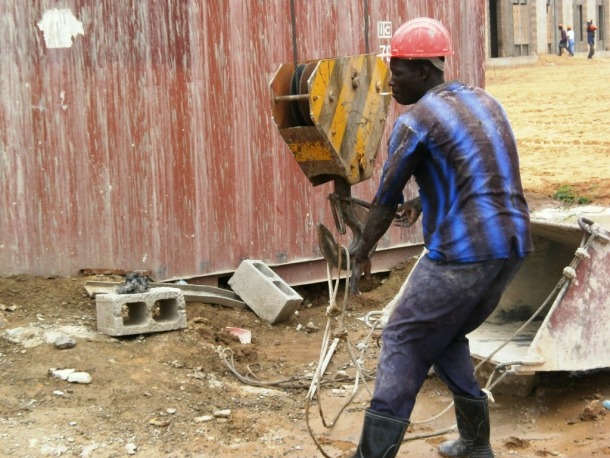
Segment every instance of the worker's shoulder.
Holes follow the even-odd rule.
[[[448,104],[462,105],[469,99],[475,98],[479,99],[492,98],[494,97],[482,88],[456,80],[452,80],[436,87],[427,94],[422,100],[424,105],[436,104],[439,99]]]

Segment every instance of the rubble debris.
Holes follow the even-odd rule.
[[[76,341],[70,336],[66,334],[60,333],[59,333],[56,338],[54,342],[54,346],[59,349],[67,349],[74,348],[76,345]]]
[[[529,441],[521,439],[517,437],[513,436],[511,436],[505,441],[504,446],[508,449],[513,450],[518,449],[522,449],[530,447],[530,445]]]
[[[229,409],[220,409],[222,410],[215,411],[213,414],[215,418],[229,418],[231,414],[231,410]]]
[[[92,379],[90,375],[86,372],[78,372],[74,369],[62,369],[50,368],[48,372],[49,374],[58,379],[72,383],[87,384],[91,383]]]
[[[234,327],[226,327],[225,329],[232,335],[238,337],[241,344],[250,344],[251,342],[251,331],[250,331],[246,329]]]
[[[135,294],[147,292],[150,288],[149,283],[149,279],[144,275],[140,272],[132,272],[127,274],[125,282],[121,285],[116,288],[116,294]]]
[[[581,421],[596,421],[606,416],[606,411],[602,403],[598,400],[593,400],[585,406],[579,417]]]
[[[149,423],[150,424],[154,426],[161,427],[166,427],[170,425],[170,421],[168,420],[163,419],[159,419],[155,417],[150,420]]]
[[[320,328],[314,323],[311,321],[305,325],[305,331],[308,332],[315,332],[319,331]]]
[[[55,324],[51,325],[37,324],[39,325],[29,325],[24,327],[12,328],[5,331],[0,336],[13,343],[22,345],[25,348],[32,348],[44,343],[51,344],[55,344],[60,336],[66,335],[71,338],[92,339],[96,339],[96,333],[83,326],[72,326],[74,325],[59,326]]]

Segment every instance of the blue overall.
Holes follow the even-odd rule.
[[[416,396],[432,366],[454,394],[480,397],[480,388],[475,377],[466,335],[478,327],[495,309],[506,286],[516,273],[523,260],[532,249],[529,214],[521,183],[516,142],[505,111],[497,100],[481,89],[454,82],[448,82],[433,88],[396,120],[389,142],[388,156],[374,203],[394,209],[402,200],[405,185],[412,176],[418,185],[422,208],[422,229],[427,253],[416,266],[400,300],[382,334],[382,347],[371,408],[375,411],[409,419]]]
[[[524,259],[515,255],[509,258],[467,263],[434,261],[426,256],[419,262],[410,276],[409,283],[382,333],[382,345],[371,408],[376,411],[408,419],[412,412],[417,394],[426,378],[430,368],[434,366],[435,372],[454,394],[480,397],[480,388],[475,376],[466,335],[478,327],[495,309],[506,286],[512,280]]]

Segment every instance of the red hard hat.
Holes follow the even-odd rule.
[[[447,56],[453,55],[453,50],[450,36],[447,30],[440,22],[430,18],[422,17],[410,20],[401,25],[394,34],[391,40],[390,57],[413,59]]]

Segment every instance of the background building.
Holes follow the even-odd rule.
[[[607,49],[607,32],[610,25],[608,14],[610,10],[610,0],[486,0],[486,10],[488,38],[486,48],[486,57],[491,58],[544,55],[558,52],[558,25],[572,26],[575,33],[575,52],[584,52],[588,50],[586,28],[586,22],[592,18],[597,27],[596,40],[596,50],[602,51]]]

